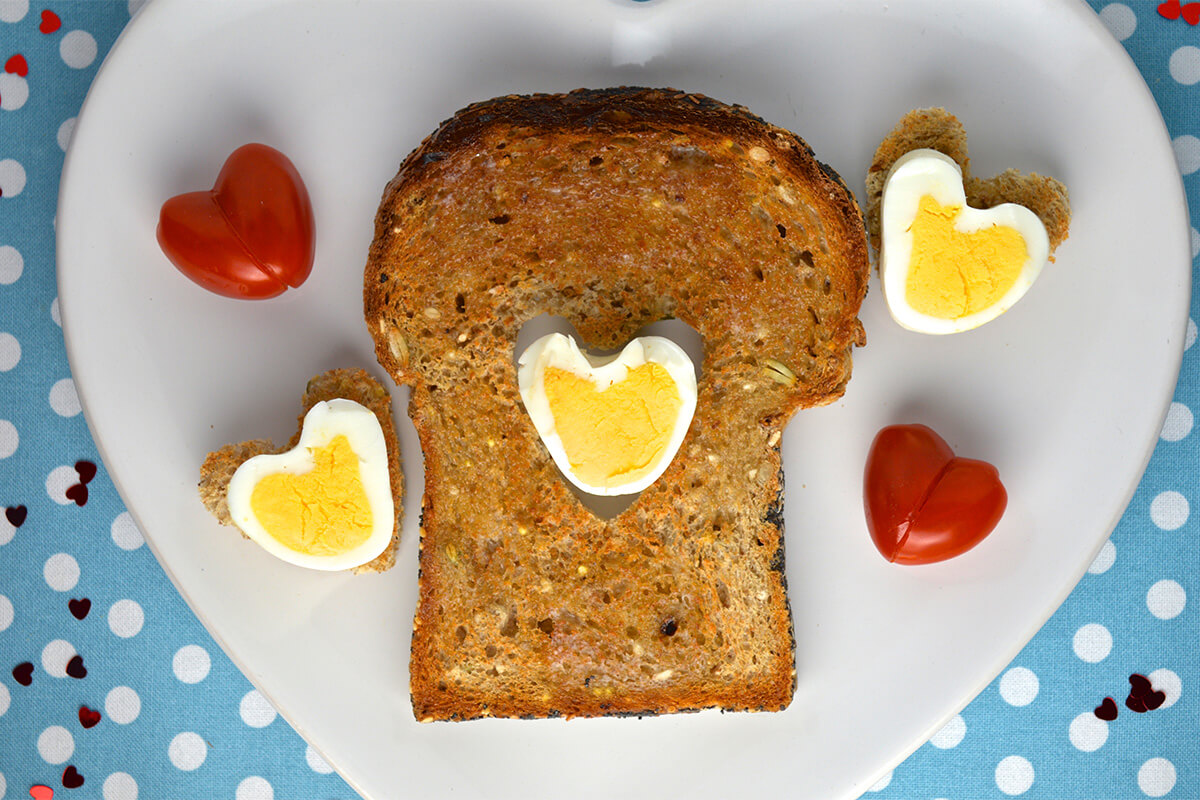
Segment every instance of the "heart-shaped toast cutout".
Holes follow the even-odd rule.
[[[1039,217],[1029,209],[1011,202],[984,209],[968,206],[961,169],[952,158],[932,149],[917,149],[896,160],[885,182],[880,214],[882,239],[880,271],[886,301],[894,319],[908,329],[929,333],[952,333],[974,328],[1003,314],[1027,292],[1049,257],[1049,237]]]
[[[395,508],[391,490],[387,449],[380,422],[371,410],[351,400],[336,399],[315,404],[305,416],[297,445],[282,453],[253,456],[240,465],[230,480],[227,493],[229,514],[239,529],[273,555],[298,566],[331,571],[358,567],[376,558],[391,542],[395,524]]]
[[[1007,495],[994,466],[982,461],[956,457],[947,443],[931,429],[922,425],[892,425],[880,431],[872,444],[864,474],[864,504],[869,532],[878,550],[889,561],[906,564],[925,564],[944,560],[962,554],[979,543],[996,527],[1007,504]]]
[[[263,144],[249,144],[235,150],[225,162],[212,189],[173,196],[162,206],[157,235],[162,250],[182,273],[201,286],[223,296],[240,299],[259,299],[277,296],[289,287],[299,287],[311,273],[315,250],[315,227],[311,203],[302,179],[293,164],[280,152]]]
[[[523,402],[535,428],[564,476],[583,491],[594,495],[621,495],[638,493],[655,481],[667,468],[682,443],[695,410],[697,394],[694,366],[682,348],[667,338],[652,336],[634,338],[617,355],[596,357],[583,352],[573,338],[557,332],[538,339],[518,359],[518,382]]]

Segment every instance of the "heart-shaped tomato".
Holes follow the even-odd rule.
[[[868,528],[875,545],[888,561],[906,564],[925,564],[944,560],[962,554],[976,545],[994,529],[1006,508],[1007,495],[995,467],[982,461],[956,457],[947,443],[931,429],[923,425],[893,425],[880,430],[871,446],[864,474],[864,503]]]
[[[315,248],[315,228],[311,202],[300,175],[289,159],[278,151],[263,144],[249,144],[236,149],[225,162],[212,189],[173,196],[162,207],[156,236],[163,251],[182,273],[201,286],[223,296],[241,299],[261,299],[277,296],[290,287],[299,287],[311,273]]]

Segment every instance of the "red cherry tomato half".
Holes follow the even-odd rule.
[[[178,195],[167,200],[161,208],[157,237],[163,252],[182,273],[201,286],[223,296],[241,299],[263,299],[281,294],[289,287],[299,287],[311,273],[315,250],[315,227],[311,203],[302,179],[291,161],[277,150],[261,144],[249,144],[235,150],[225,162],[212,189]]]
[[[924,564],[942,561],[966,552],[985,538],[996,527],[1007,505],[1007,495],[995,466],[981,461],[956,457],[945,441],[926,425],[892,425],[880,430],[871,446],[864,473],[864,504],[868,529],[877,548],[888,561],[904,564]]]

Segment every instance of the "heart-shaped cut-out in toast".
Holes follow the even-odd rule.
[[[556,332],[536,340],[519,358],[518,385],[529,416],[562,474],[584,492],[599,495],[633,494],[646,488],[666,470],[686,435],[696,404],[696,378],[691,360],[679,345],[663,337],[649,336],[632,339],[616,356],[598,357],[585,354],[571,337]]]
[[[869,532],[880,553],[889,561],[905,564],[926,564],[944,560],[962,554],[979,543],[996,527],[1007,504],[1007,494],[994,467],[986,462],[956,457],[947,443],[931,429],[922,425],[892,425],[881,430],[872,444],[864,475],[864,504]]]
[[[161,208],[157,237],[162,250],[182,273],[201,286],[223,296],[240,299],[261,299],[277,296],[290,287],[299,287],[311,273],[315,250],[315,226],[311,203],[302,179],[291,161],[277,150],[258,143],[238,147],[226,160],[212,189],[173,196]]]

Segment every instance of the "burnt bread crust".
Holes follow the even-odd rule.
[[[364,278],[364,315],[382,367],[413,390],[409,409],[425,455],[419,590],[410,668],[413,709],[418,720],[660,713],[705,708],[776,710],[786,707],[794,689],[794,646],[784,578],[779,443],[782,427],[796,410],[840,397],[849,378],[851,349],[865,340],[857,313],[867,288],[868,256],[862,217],[851,193],[799,138],[735,106],[672,90],[622,88],[555,95],[509,96],[471,105],[445,122],[409,156],[383,194]],[[559,474],[520,402],[514,365],[516,337],[525,322],[545,312],[568,319],[591,348],[618,348],[650,322],[677,317],[699,331],[704,343],[696,413],[680,451],[663,475],[616,518],[600,520],[584,507]]]

